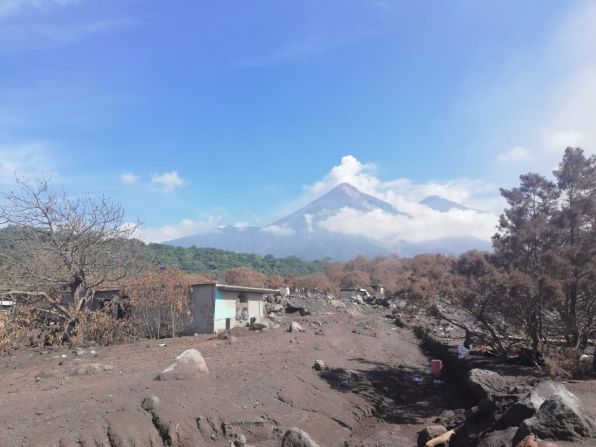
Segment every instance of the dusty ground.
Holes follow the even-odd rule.
[[[233,344],[206,335],[95,348],[96,354],[75,355],[72,350],[51,351],[47,353],[25,351],[0,360],[0,446],[130,446],[160,446],[166,443],[183,446],[228,446],[234,433],[242,432],[253,446],[279,446],[282,433],[291,426],[302,428],[323,446],[411,446],[416,444],[416,433],[431,422],[446,408],[448,400],[444,389],[429,382],[429,361],[421,351],[414,335],[407,329],[398,328],[379,310],[353,305],[342,311],[325,304],[310,316],[285,316],[281,329],[262,332],[236,330],[237,342]],[[211,374],[200,379],[161,382],[154,380],[156,374],[187,348],[196,348],[204,355]],[[571,386],[583,398],[587,395],[589,405],[595,404],[593,382],[581,382]],[[161,400],[155,410],[145,411],[140,405],[147,394],[155,394]],[[315,359],[324,360],[332,371],[325,377],[312,368]],[[292,319],[301,322],[306,333],[289,333],[284,331]],[[80,370],[93,363],[113,367],[88,374]]]

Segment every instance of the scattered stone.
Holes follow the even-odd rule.
[[[72,375],[95,375],[99,374],[103,372],[110,372],[116,369],[111,365],[105,365],[98,363],[91,363],[80,368],[75,371]]]
[[[233,442],[232,441],[231,447],[245,447],[247,444],[246,438],[244,434],[237,434],[236,437]]]
[[[478,401],[484,400],[485,399],[494,400],[495,395],[501,395],[507,391],[507,384],[506,379],[497,372],[476,368],[471,370],[470,370],[466,378],[466,383],[471,390]]]
[[[569,399],[561,395],[555,395],[545,401],[533,417],[522,422],[517,431],[514,441],[518,441],[532,433],[543,439],[564,440],[573,441],[583,438],[592,437],[596,434],[594,422],[586,415],[577,403],[575,399]]]
[[[35,375],[35,381],[38,382],[42,380],[44,380],[54,377],[51,375],[44,371],[42,371]]]
[[[142,400],[141,406],[144,410],[149,411],[155,409],[158,405],[160,401],[159,397],[155,395],[151,394],[144,397],[143,402]]]
[[[305,332],[304,328],[298,323],[296,322],[292,322],[290,325],[288,332]]]
[[[231,335],[230,335],[227,340],[228,344],[232,345],[237,343],[237,338],[235,336]]]
[[[431,425],[433,426],[428,426],[419,432],[417,438],[417,447],[424,447],[428,441],[434,438],[442,435],[448,431],[444,426],[440,425]]]
[[[77,356],[85,356],[87,353],[87,351],[83,350],[77,350],[76,353]]]
[[[165,380],[182,380],[196,378],[210,373],[203,357],[200,352],[194,349],[188,349],[178,356],[172,364],[158,374],[156,380],[164,381]]]
[[[346,388],[351,389],[355,387],[358,383],[362,382],[363,378],[361,374],[356,371],[339,368],[334,369],[330,369],[322,373],[321,376],[329,382],[333,386],[341,388]]]
[[[309,434],[297,428],[293,427],[286,431],[282,439],[282,447],[320,447],[310,436]]]
[[[321,360],[315,360],[313,366],[313,368],[317,371],[325,371],[329,369],[325,362]]]
[[[283,305],[275,303],[266,303],[265,306],[265,312],[268,314],[276,314],[280,315],[282,314],[284,309]]]
[[[162,347],[166,347],[167,346],[166,343],[161,343],[157,346]]]
[[[330,300],[329,304],[336,308],[344,308],[346,307],[345,303],[341,301],[336,299],[331,299],[333,300]]]

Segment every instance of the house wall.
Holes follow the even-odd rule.
[[[193,286],[192,290],[190,308],[192,314],[190,325],[184,330],[184,334],[199,333],[212,333],[214,330],[214,317],[215,285],[209,284]]]
[[[215,294],[215,306],[214,327],[214,331],[225,330],[227,317],[231,319],[231,326],[233,327],[243,323],[236,321],[236,305],[240,292],[217,290]],[[247,297],[248,305],[249,318],[262,316],[264,311],[263,299],[263,295],[258,293],[246,293],[242,293]]]

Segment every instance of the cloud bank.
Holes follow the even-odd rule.
[[[375,174],[375,164],[361,162],[353,155],[342,156],[340,164],[334,166],[323,179],[305,188],[308,194],[319,195],[344,182],[350,183],[362,191],[390,203],[398,210],[408,215],[396,215],[377,209],[366,212],[345,208],[317,223],[319,227],[329,231],[345,234],[363,236],[382,242],[393,243],[400,241],[415,243],[446,238],[474,238],[486,241],[494,234],[497,221],[497,214],[503,208],[497,205],[494,212],[484,212],[473,209],[463,210],[453,209],[447,212],[438,212],[417,202],[430,195],[437,195],[476,208],[483,208],[479,204],[491,204],[482,197],[488,193],[496,194],[496,187],[481,180],[458,179],[445,182],[433,181],[418,183],[402,178],[384,181]],[[500,202],[498,198],[492,197],[495,204]]]

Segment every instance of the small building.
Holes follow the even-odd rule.
[[[0,298],[0,313],[4,313],[8,314],[9,313],[14,309],[15,305],[15,301],[11,299],[6,299]]]
[[[260,317],[264,315],[264,295],[274,295],[280,292],[272,289],[248,287],[210,283],[192,285],[191,302],[191,321],[185,332],[190,333],[212,333],[238,326],[245,326],[252,317]]]

